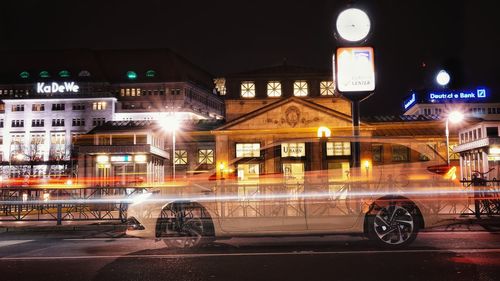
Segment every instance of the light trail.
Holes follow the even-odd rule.
[[[225,195],[213,196],[208,194],[204,195],[194,195],[160,196],[156,194],[152,194],[151,198],[144,198],[145,193],[129,198],[110,198],[88,199],[59,199],[23,201],[0,201],[0,204],[15,205],[44,204],[78,204],[101,203],[124,203],[128,204],[141,203],[180,202],[178,201],[201,202],[259,201],[276,200],[285,200],[296,201],[302,199],[322,199],[326,198],[339,201],[347,201],[359,199],[377,199],[388,196],[392,196],[413,197],[407,199],[432,200],[450,199],[448,200],[470,199],[476,194],[491,194],[495,195],[500,199],[500,190],[472,190],[468,191],[458,190],[432,190],[430,191],[374,191],[366,192],[352,191],[330,192],[279,193],[271,194],[237,195]],[[458,198],[454,197],[448,198],[444,196],[460,195],[464,198]],[[479,197],[486,199],[494,199],[491,197]],[[344,199],[339,197],[346,197]]]

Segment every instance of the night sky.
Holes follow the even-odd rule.
[[[25,0],[21,1],[0,1],[0,50],[36,49],[97,48],[170,48],[217,76],[280,64],[286,59],[289,64],[327,68],[331,68],[331,57],[337,45],[333,32],[333,24],[337,13],[350,2],[365,9],[371,18],[373,27],[367,44],[375,48],[377,75],[377,93],[362,104],[362,115],[383,114],[400,114],[403,98],[413,89],[434,88],[433,77],[441,67],[445,67],[452,73],[452,88],[465,88],[479,86],[488,86],[494,98],[500,91],[500,14],[500,1],[420,1],[385,0],[375,1],[263,1],[259,0],[221,1],[157,1],[147,0],[135,1],[113,0],[91,1],[44,1]]]

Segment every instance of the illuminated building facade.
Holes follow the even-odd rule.
[[[0,123],[2,176],[17,177],[71,174],[76,172],[75,162],[71,160],[74,137],[88,132],[93,128],[109,121],[132,121],[159,120],[172,115],[181,120],[215,120],[222,119],[224,115],[224,102],[215,92],[211,75],[183,58],[168,50],[82,50],[4,53],[0,54],[3,63],[0,77]]]
[[[485,178],[491,180],[500,178],[499,164],[500,162],[500,138],[499,133],[500,121],[489,120],[485,120],[465,127],[458,131],[459,145],[453,150],[460,155],[461,179],[471,180],[472,176],[477,172],[477,176],[481,177],[480,173],[484,173]]]

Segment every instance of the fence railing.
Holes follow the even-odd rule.
[[[56,221],[58,225],[65,221],[100,220],[116,220],[124,222],[127,216],[126,213],[128,203],[126,199],[135,194],[144,191],[146,188],[130,187],[101,187],[66,189],[51,189],[19,188],[17,187],[9,188],[4,187],[0,189],[0,221]]]
[[[493,216],[494,215],[500,215],[500,180],[494,179],[490,180],[478,177],[474,177],[470,180],[465,179],[461,181],[464,187],[471,188],[474,190],[474,213],[477,218],[480,218],[481,215]]]

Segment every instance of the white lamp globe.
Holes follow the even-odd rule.
[[[441,86],[446,86],[450,81],[450,76],[447,71],[443,70],[440,70],[436,76],[436,82]]]
[[[464,118],[464,114],[458,111],[451,111],[448,116],[448,120],[452,123],[457,123],[461,122]]]
[[[343,39],[350,42],[357,42],[362,40],[366,38],[370,31],[371,24],[370,20],[368,16],[363,10],[355,8],[348,8],[340,13],[337,18],[336,23],[336,29],[339,36]]]

